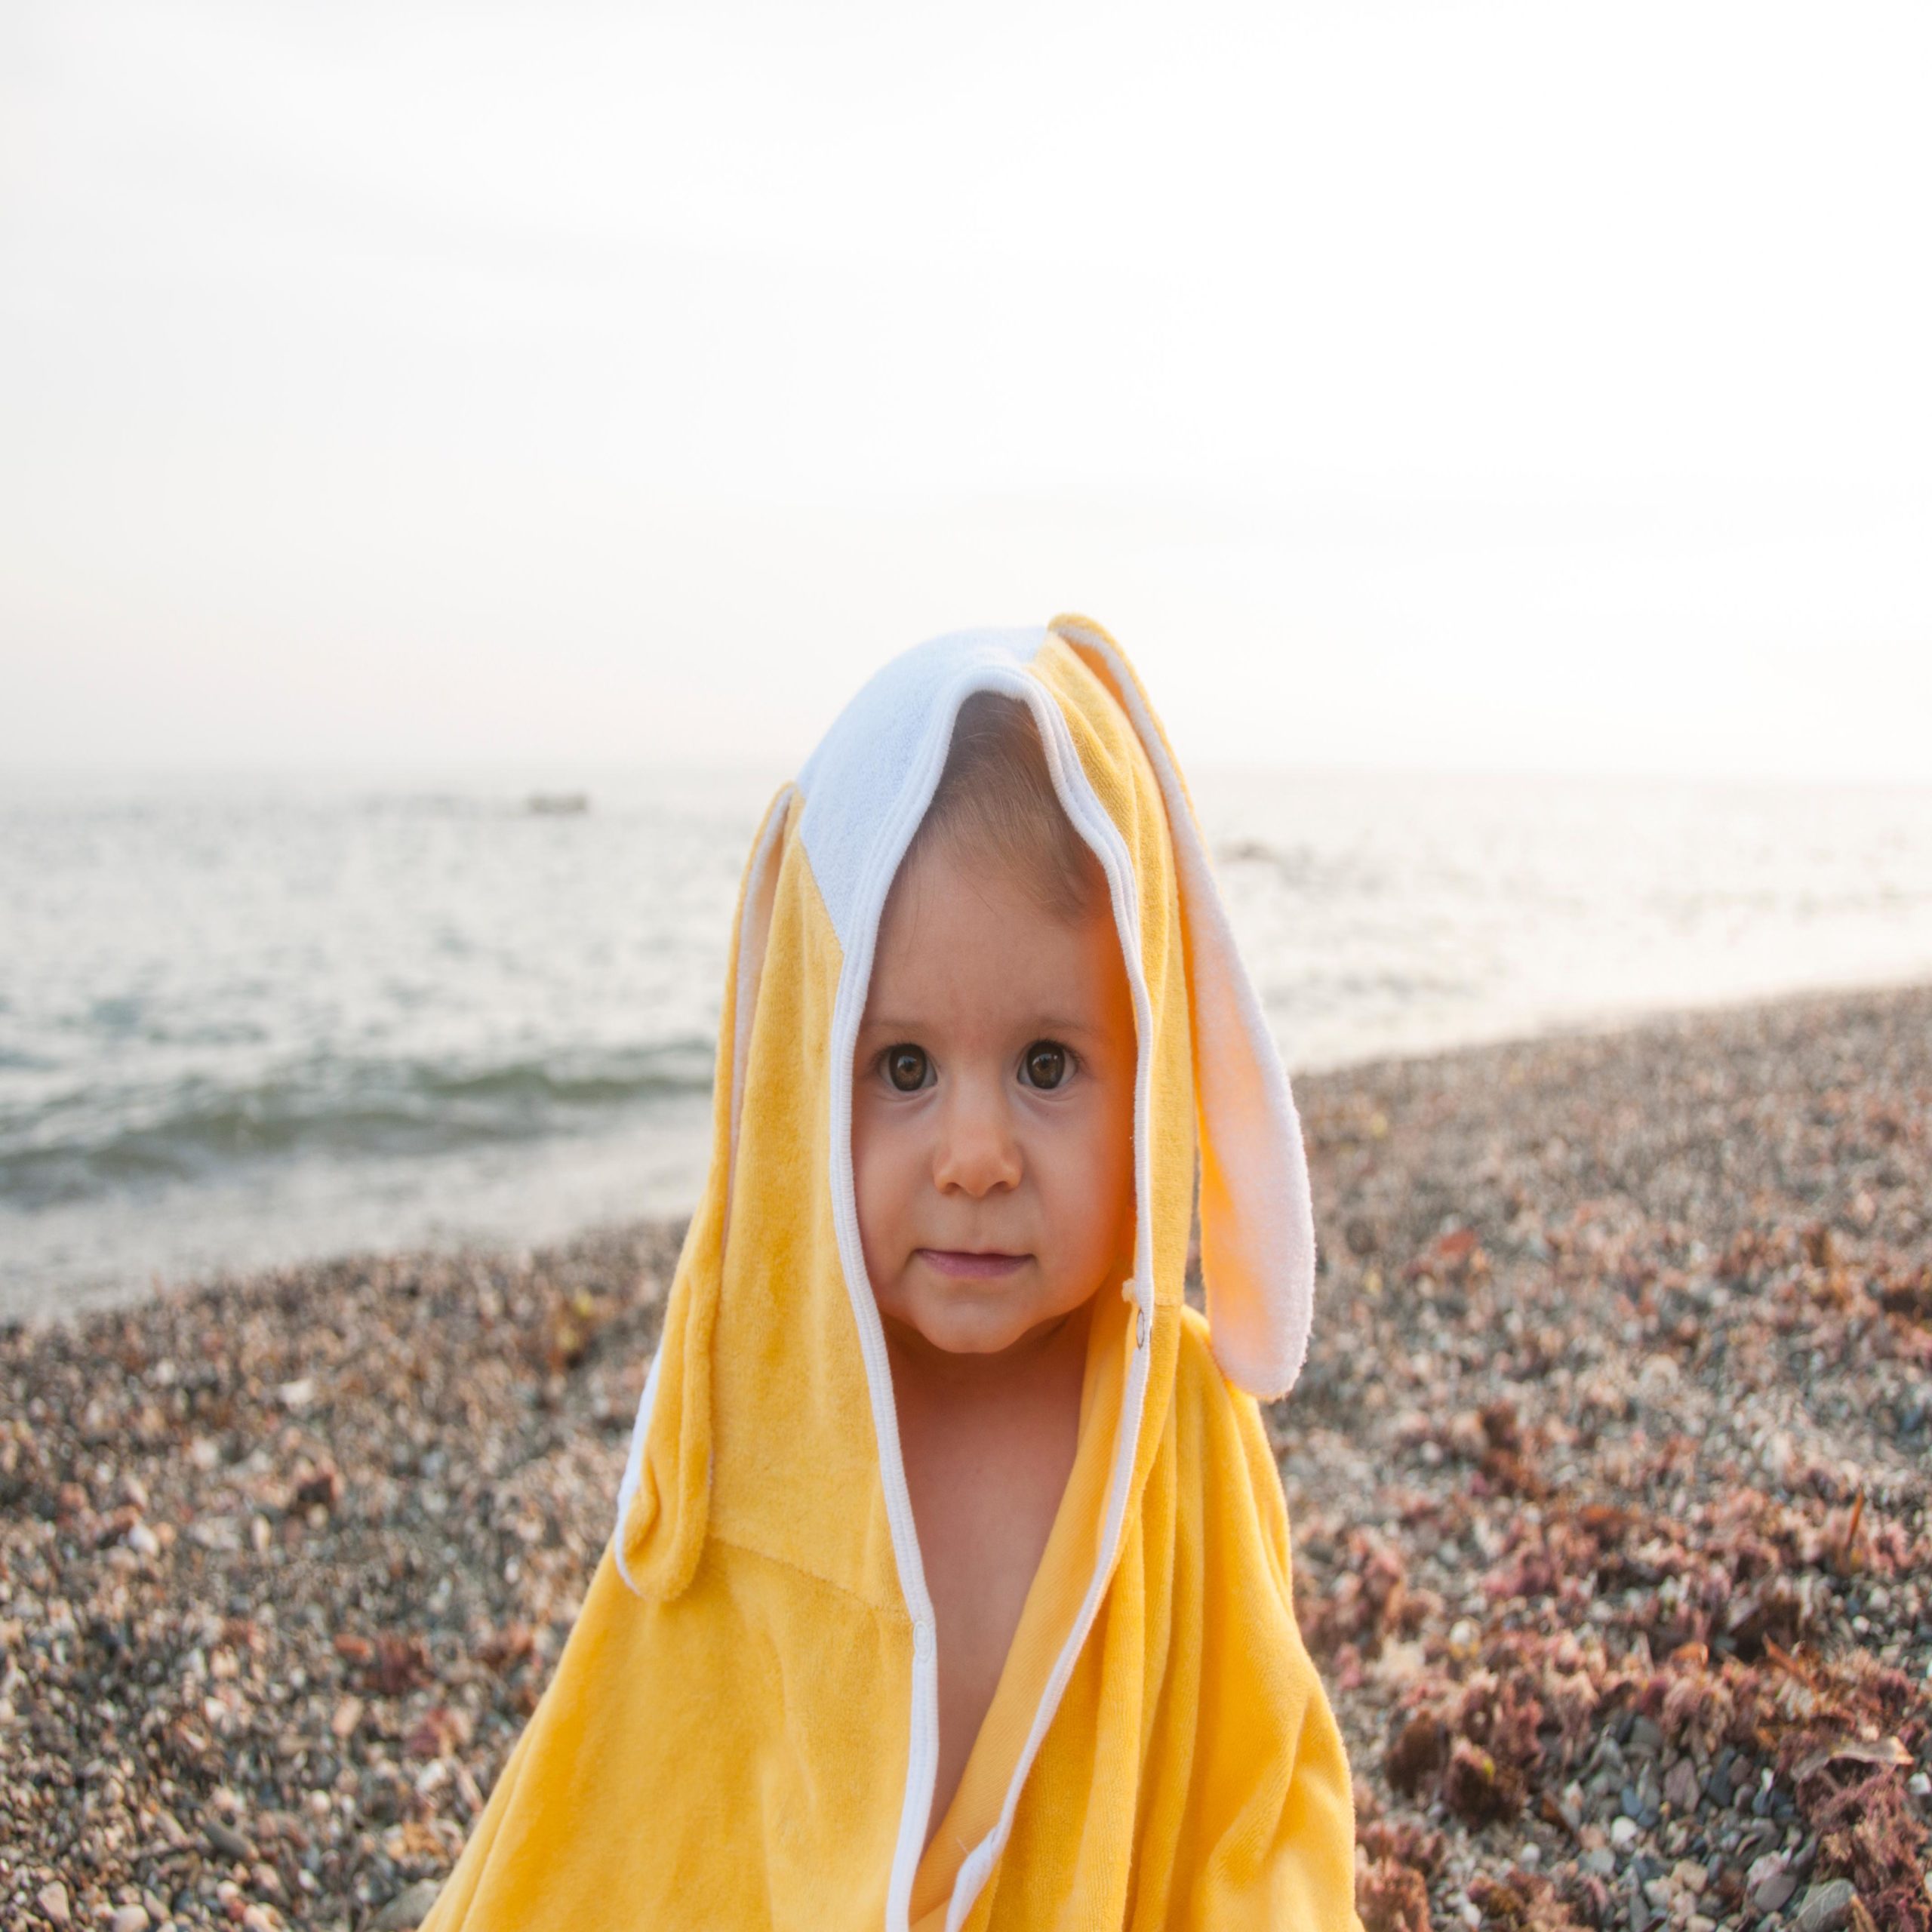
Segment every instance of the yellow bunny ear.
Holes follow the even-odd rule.
[[[1050,626],[1081,654],[1110,688],[1137,733],[1161,787],[1175,856],[1187,966],[1201,1159],[1200,1215],[1203,1278],[1213,1352],[1230,1383],[1266,1400],[1291,1389],[1305,1358],[1312,1317],[1315,1250],[1309,1177],[1299,1118],[1278,1049],[1236,947],[1185,785],[1152,708],[1125,656],[1102,627],[1081,617],[1062,617]]]
[[[617,1506],[613,1554],[624,1580],[638,1595],[667,1601],[681,1593],[693,1577],[708,1524],[712,1448],[712,1353],[750,1037],[771,927],[780,864],[795,789],[786,784],[768,808],[745,869],[734,926],[714,1078],[712,1151],[706,1186],[686,1238],[667,1303],[663,1336],[638,1407]]]

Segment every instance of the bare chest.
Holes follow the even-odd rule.
[[[1064,1377],[1033,1389],[1032,1398],[977,1411],[944,1407],[902,1417],[902,1446],[927,1583],[937,1623],[940,1755],[928,1837],[949,1804],[992,1701],[1072,1469],[1078,1435],[1078,1381]]]

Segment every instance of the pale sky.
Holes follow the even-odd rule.
[[[0,764],[134,767],[800,758],[871,665],[937,630],[1088,611],[1137,657],[1186,761],[1932,777],[1932,14],[1924,5],[1271,4],[1247,9],[757,5],[13,4],[0,11]]]

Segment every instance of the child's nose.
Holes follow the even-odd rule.
[[[934,1182],[943,1191],[960,1191],[977,1199],[998,1188],[1017,1186],[1021,1175],[1021,1158],[1008,1109],[997,1091],[981,1091],[976,1083],[961,1082],[955,1087],[943,1115],[934,1163]]]

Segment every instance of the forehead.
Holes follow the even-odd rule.
[[[1026,881],[981,857],[963,856],[941,840],[916,848],[892,885],[881,919],[867,1004],[867,1017],[911,1017],[920,1008],[937,1019],[966,1011],[1026,1011],[1047,1005],[1095,1022],[1127,997],[1124,970],[1110,907],[1103,894],[1089,911],[1048,909]]]

